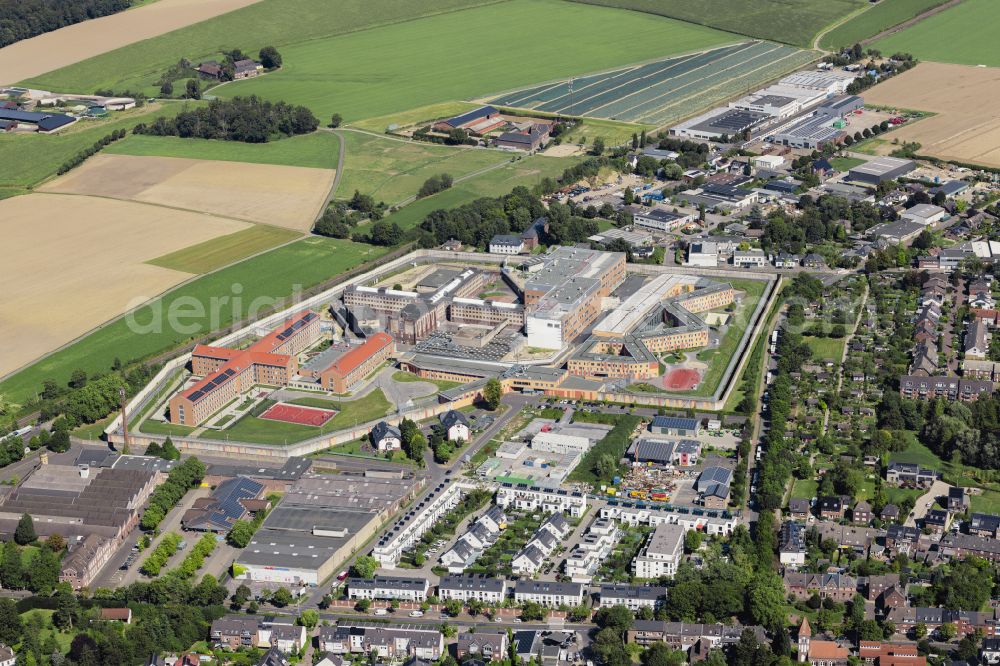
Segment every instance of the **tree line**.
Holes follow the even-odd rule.
[[[263,100],[256,96],[250,96],[221,100],[213,100],[205,107],[182,111],[172,118],[161,116],[149,124],[139,124],[132,131],[136,134],[225,140],[251,143],[264,143],[277,138],[310,133],[317,129],[319,121],[309,109],[303,106]]]
[[[195,457],[191,457],[178,465],[171,470],[166,481],[154,490],[150,498],[149,503],[141,519],[140,526],[147,531],[155,529],[167,514],[193,486],[199,483],[204,476],[206,468],[204,464]]]
[[[131,5],[131,0],[0,0],[0,48],[18,41],[56,30],[65,26],[123,11]]]
[[[60,166],[57,172],[58,176],[64,174],[81,164],[88,158],[100,151],[105,147],[115,141],[125,138],[126,134],[126,129],[120,128],[103,137],[91,146],[81,151],[69,159]]]

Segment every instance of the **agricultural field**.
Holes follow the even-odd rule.
[[[766,42],[744,42],[703,52],[663,59],[643,64],[543,85],[502,95],[491,100],[492,104],[566,115],[591,117],[657,125],[677,120],[708,107],[713,103],[765,82],[816,58],[813,52]]]
[[[837,49],[848,47],[879,34],[943,3],[948,0],[882,0],[824,35],[820,45],[829,49]]]
[[[455,178],[511,161],[511,153],[502,151],[467,147],[453,147],[372,135],[364,132],[346,130],[342,133],[345,143],[345,167],[336,195],[340,199],[350,198],[356,189],[392,206],[414,196],[427,178],[445,172]]]
[[[253,225],[255,226],[207,241],[152,259],[147,262],[152,265],[193,274],[207,273],[250,256],[301,237],[300,232],[267,225]]]
[[[64,384],[75,368],[91,372],[106,372],[116,357],[127,363],[162,353],[194,338],[232,323],[234,308],[239,316],[247,316],[249,307],[280,303],[298,292],[383,255],[386,249],[337,239],[310,237],[284,246],[186,283],[138,309],[132,319],[146,328],[144,334],[135,334],[127,318],[116,319],[80,340],[0,382],[0,392],[12,401],[19,402],[36,393],[45,378]],[[51,228],[45,228],[47,246],[36,238],[30,247],[38,274],[80,281],[78,276],[70,272],[44,270],[50,265],[46,258],[53,245]],[[86,285],[68,290],[64,285],[49,303],[60,306],[39,309],[34,302],[25,312],[44,313],[45,317],[62,316],[72,303],[67,303],[65,293],[88,294]],[[27,233],[28,226],[22,220],[36,218],[34,214],[28,217],[0,215],[0,227],[11,227],[8,238]],[[101,276],[101,284],[110,283],[117,265],[103,261],[80,261]],[[70,230],[80,226],[66,210],[59,210],[49,217]],[[166,325],[167,315],[179,309],[185,313],[183,331]],[[6,244],[1,250],[5,265],[16,272],[24,259],[12,260],[7,254],[18,250],[20,244],[10,250]],[[77,240],[74,247],[63,250],[64,256],[78,256],[91,242]],[[156,232],[175,240],[174,225],[152,225]],[[32,197],[17,197],[0,203],[1,210]],[[183,279],[186,275],[147,265],[149,271],[161,271]],[[127,223],[140,228],[142,215],[130,215]],[[115,206],[141,206],[124,202],[100,200]],[[230,300],[237,292],[242,306],[236,309]],[[87,198],[72,197],[72,204],[79,207]],[[52,321],[40,321],[36,325],[52,328]],[[115,315],[105,313],[100,316],[102,322]],[[201,304],[201,311],[190,308],[192,303]],[[121,238],[115,238],[116,247],[124,245]],[[156,211],[167,210],[151,206],[142,206]],[[8,289],[7,294],[19,293],[17,289]],[[199,225],[204,224],[205,216],[199,216]],[[168,246],[161,243],[159,254]],[[220,306],[212,312],[213,304]]]
[[[44,185],[40,190],[46,192],[97,196],[141,202],[200,212],[252,222],[264,223],[305,232],[309,230],[325,203],[334,179],[334,170],[247,163],[233,163],[165,157],[145,157],[99,154],[67,174]]]
[[[872,45],[884,53],[907,52],[921,60],[971,65],[1000,66],[1000,50],[996,46],[996,26],[1000,20],[1000,4],[992,0],[965,0],[960,3],[900,31],[877,41]]]
[[[640,13],[622,11],[555,0],[510,0],[500,3],[329,38],[305,41],[282,48],[284,64],[281,71],[217,87],[212,94],[227,96],[256,94],[262,97],[307,105],[323,119],[339,112],[347,122],[388,114],[442,101],[469,99],[560,77],[732,43],[735,36],[704,27]]]
[[[0,133],[0,187],[15,192],[23,192],[56,173],[62,164],[116,129],[129,129],[139,122],[148,122],[151,116],[175,113],[187,105],[175,104],[168,105],[151,104],[143,107],[115,114],[106,119],[81,121],[54,135],[7,133]]]
[[[195,62],[219,58],[219,48],[238,48],[255,55],[265,44],[281,48],[292,43],[369,29],[375,26],[407,21],[422,16],[453,11],[481,4],[489,0],[447,0],[400,2],[393,0],[337,0],[336,11],[330,11],[329,3],[318,0],[261,0],[249,6],[212,18],[202,14],[207,20],[77,62],[48,68],[55,70],[42,74],[28,74],[31,78],[24,82],[32,87],[60,91],[77,90],[90,91],[100,88],[143,90],[148,95],[159,94],[156,82],[163,73],[183,57]],[[190,5],[201,6],[199,0],[186,0]],[[124,36],[118,44],[127,43]]]
[[[415,227],[433,210],[454,208],[482,197],[494,197],[509,193],[515,187],[523,185],[530,188],[546,177],[557,178],[568,168],[576,164],[581,158],[561,158],[533,155],[516,160],[498,168],[457,183],[451,188],[437,194],[421,199],[404,207],[385,218],[405,229]]]
[[[185,273],[145,263],[163,254],[249,228],[244,222],[162,207],[93,197],[46,194],[33,194],[0,201],[0,228],[5,242],[0,245],[0,259],[5,267],[5,288],[0,296],[0,336],[18,343],[5,345],[0,353],[0,375],[7,374],[115,317],[144,300],[152,298],[190,277]]]
[[[60,68],[123,46],[161,35],[252,4],[260,0],[159,0],[139,8],[85,21],[15,43],[0,49],[0,84],[10,84]]]
[[[575,0],[584,3],[639,11],[677,19],[739,34],[800,46],[811,46],[813,38],[822,30],[865,5],[865,0],[725,0],[701,0],[697,3],[686,0]]]
[[[922,62],[911,70],[877,85],[865,92],[865,102],[890,108],[913,109],[936,114],[894,129],[890,136],[901,141],[916,141],[922,145],[918,153],[956,161],[1000,168],[1000,116],[982,111],[1000,104],[1000,69],[928,62]]]
[[[481,106],[472,102],[458,101],[436,103],[386,115],[361,120],[351,123],[352,127],[378,133],[383,133],[391,126],[401,127],[420,126],[428,125],[439,119],[456,116]]]
[[[339,140],[336,133],[321,131],[305,135],[295,136],[260,144],[250,144],[241,142],[164,136],[132,135],[107,147],[104,152],[111,154],[141,156],[152,156],[265,164],[331,169],[337,169],[339,150]]]

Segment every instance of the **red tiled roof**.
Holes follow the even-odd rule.
[[[130,621],[132,614],[131,608],[105,608],[101,609],[101,618],[105,620],[114,620],[126,622]]]
[[[809,659],[847,659],[849,652],[847,648],[843,647],[832,641],[810,641],[809,650]]]
[[[366,342],[344,353],[323,372],[333,370],[343,376],[345,376],[360,366],[375,354],[393,343],[393,338],[386,333],[380,332],[370,337]]]

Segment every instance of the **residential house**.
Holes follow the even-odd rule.
[[[940,535],[947,530],[950,516],[947,511],[939,509],[932,509],[927,511],[924,517],[924,526],[932,531],[932,533]]]
[[[402,446],[401,432],[398,427],[389,424],[384,420],[374,426],[370,434],[370,440],[373,446],[379,451],[399,450]]]
[[[853,597],[857,589],[857,585],[855,579],[844,574],[834,573],[809,573],[785,572],[783,580],[786,592],[795,596],[800,599],[809,599],[814,592],[824,599],[829,598],[835,601],[847,601]]]
[[[260,617],[244,616],[225,616],[212,622],[210,630],[210,638],[213,644],[222,646],[233,651],[242,647],[256,647],[259,643],[259,631],[261,627],[261,621]]]
[[[506,630],[480,629],[474,632],[462,632],[458,634],[456,645],[456,656],[460,662],[464,662],[466,657],[488,661],[501,661],[506,658],[508,647],[508,638]]]
[[[857,502],[852,511],[852,522],[865,525],[869,524],[872,518],[872,507],[867,501],[863,500]]]
[[[525,580],[523,579],[516,582],[514,589],[514,600],[518,603],[533,602],[547,607],[554,608],[564,605],[571,607],[581,605],[584,597],[584,585],[579,583]]]
[[[486,604],[499,605],[507,598],[508,582],[505,578],[496,578],[480,574],[478,575],[446,575],[441,577],[438,587],[438,596],[445,601],[453,599],[466,603],[472,599],[476,599]]]
[[[925,657],[919,655],[917,645],[913,643],[893,643],[877,641],[859,641],[858,657],[866,664],[877,666],[926,666],[927,661]]]
[[[913,463],[889,462],[886,473],[886,481],[895,486],[919,488],[928,488],[939,478],[939,474],[933,470],[925,468]]]
[[[233,79],[237,80],[256,77],[263,71],[263,65],[250,59],[242,59],[233,63]]]
[[[444,637],[436,626],[424,626],[411,624],[403,626],[388,625],[374,622],[356,621],[341,621],[335,626],[321,626],[319,633],[319,650],[339,655],[348,654],[369,655],[374,651],[380,659],[406,661],[411,658],[437,660],[445,653]]]
[[[428,595],[429,583],[426,578],[412,577],[401,577],[377,575],[370,579],[362,578],[349,578],[347,582],[348,598],[353,599],[386,600],[395,599],[403,601],[425,601]]]
[[[864,587],[866,594],[867,601],[875,601],[886,591],[899,585],[900,583],[900,578],[899,574],[894,574],[874,575],[868,577]]]
[[[969,532],[974,535],[996,538],[1000,538],[1000,516],[991,514],[973,513],[970,517],[968,528]]]
[[[440,416],[440,421],[446,432],[448,441],[469,441],[471,437],[471,429],[468,419],[465,414],[456,410],[451,410]]]
[[[781,528],[779,540],[779,556],[781,564],[792,568],[803,566],[805,563],[807,550],[805,542],[805,530],[803,524],[795,521],[786,521]]]
[[[821,518],[831,520],[839,520],[844,518],[845,512],[845,504],[842,498],[838,496],[826,496],[818,499],[817,506]]]
[[[807,520],[810,514],[811,509],[809,499],[793,498],[789,500],[789,512],[792,519],[802,521]]]
[[[997,610],[977,611],[952,610],[941,608],[913,607],[898,607],[890,610],[886,618],[895,625],[898,631],[907,632],[919,624],[924,624],[930,633],[935,632],[943,624],[953,624],[957,631],[957,637],[961,638],[980,629],[985,637],[997,637]]]
[[[956,513],[963,513],[967,511],[970,505],[970,499],[965,488],[961,487],[953,486],[949,488],[946,503],[946,507],[949,512]]]
[[[599,589],[599,604],[602,609],[619,605],[625,606],[634,612],[644,607],[655,609],[661,607],[666,602],[667,587],[648,585],[611,584],[602,584]]]
[[[517,255],[525,251],[525,245],[523,240],[520,236],[499,234],[491,239],[489,245],[489,252],[494,254]]]
[[[737,643],[745,629],[751,629],[762,643],[768,640],[762,627],[754,626],[711,624],[702,624],[679,622],[670,622],[654,620],[634,620],[626,634],[627,642],[645,646],[660,642],[666,643],[672,650],[689,650],[701,641],[712,647],[724,647]]]

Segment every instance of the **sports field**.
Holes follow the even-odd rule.
[[[104,152],[111,154],[142,156],[153,156],[295,166],[328,169],[336,169],[339,155],[339,138],[331,132],[315,132],[310,134],[291,137],[259,144],[251,144],[233,141],[141,135],[132,135],[107,147]]]
[[[0,349],[0,375],[6,374],[116,316],[145,299],[149,299],[190,277],[189,274],[145,263],[159,255],[249,227],[241,222],[157,206],[92,197],[48,194],[33,194],[0,201],[0,262],[4,267],[4,288],[0,293],[0,336],[9,342]]]
[[[337,239],[311,237],[284,246],[187,283],[144,306],[136,312],[134,320],[154,330],[140,334],[134,333],[125,319],[116,320],[71,346],[54,354],[0,383],[0,393],[19,404],[38,391],[44,379],[50,378],[61,384],[66,382],[75,368],[90,372],[106,372],[116,357],[127,363],[166,351],[196,336],[231,324],[234,310],[244,316],[255,303],[262,306],[288,298],[302,288],[307,288],[384,254],[386,249]],[[32,223],[38,216],[26,214],[20,216],[0,215],[0,226],[21,229],[33,228],[47,235],[45,242],[36,237],[32,242],[37,274],[43,276],[63,276],[67,281],[75,278],[76,260],[61,260],[65,270],[53,271],[47,258],[54,248],[50,225],[45,227]],[[44,309],[34,311],[47,318],[57,316],[85,292],[86,284],[80,290],[63,287]],[[111,282],[117,268],[106,261],[80,260],[80,267],[100,274],[102,281]],[[179,309],[192,314],[183,318],[191,329],[177,330],[167,325],[155,327],[158,315],[164,323],[169,312]],[[63,209],[50,217],[70,230],[80,226],[69,211]],[[71,257],[81,255],[70,237],[63,244],[71,247],[60,252],[60,256]],[[177,237],[171,225],[151,226],[168,239]],[[169,210],[158,207],[107,200],[100,201],[115,206],[138,206],[155,210]],[[145,229],[141,215],[131,215],[127,220],[136,228]],[[7,257],[9,245],[1,247],[6,266],[14,270],[15,262]],[[0,207],[12,205],[30,197],[18,197],[0,202]],[[182,279],[185,275],[146,265],[143,270],[167,272]],[[83,197],[71,197],[74,206],[87,199]],[[199,304],[204,310],[191,312],[191,303]],[[214,316],[211,310],[213,303],[219,304]],[[139,255],[139,262],[151,257]],[[44,326],[51,326],[51,322],[39,322]],[[105,314],[102,321],[113,315]]]
[[[42,186],[40,191],[108,197],[207,213],[252,222],[264,223],[307,232],[324,205],[334,179],[334,170],[261,164],[224,162],[166,157],[143,157],[124,155],[98,154],[70,172]]]
[[[823,36],[820,45],[829,49],[837,49],[851,46],[900,24],[936,6],[943,4],[946,0],[882,0]]]
[[[622,0],[575,0],[591,4],[629,9],[678,19],[748,36],[801,46],[810,46],[815,35],[838,20],[865,4],[865,0]]]
[[[356,31],[481,4],[487,0],[413,0],[409,2],[394,0],[337,0],[335,8],[325,0],[262,0],[247,7],[213,18],[204,13],[202,22],[108,52],[30,79],[30,86],[49,90],[142,89],[148,94],[158,94],[158,87],[153,84],[164,71],[184,56],[195,63],[210,58],[219,59],[219,49],[240,48],[255,55],[262,46],[270,44],[279,48],[297,42]]]
[[[984,109],[996,108],[1000,101],[1000,69],[928,62],[922,62],[912,69],[875,86],[865,92],[865,101],[872,104],[931,112],[935,115],[911,122],[893,131],[889,136],[900,141],[918,141],[921,145],[920,154],[932,155],[943,159],[994,167],[1000,167],[1000,117],[995,113],[983,113]]]
[[[344,129],[345,147],[345,168],[336,196],[343,199],[348,198],[357,190],[391,206],[415,195],[426,179],[436,174],[447,173],[456,178],[496,165],[509,162],[512,156],[509,152],[467,147],[455,147],[403,140]]]
[[[687,116],[709,106],[715,101],[733,96],[815,59],[815,53],[766,42],[745,42],[711,50],[542,85],[502,95],[490,100],[494,104],[568,115],[575,115],[659,125]]]
[[[321,426],[335,416],[336,411],[305,406],[294,405],[283,403],[276,403],[262,413],[259,418],[263,419],[316,427]]]
[[[1000,3],[995,0],[965,0],[960,3],[913,25],[904,30],[877,41],[872,45],[884,53],[907,52],[921,60],[973,65],[983,65],[1000,67],[1000,50],[997,46],[997,26],[1000,22]]]
[[[0,84],[9,84],[69,65],[119,47],[163,34],[252,4],[259,0],[159,0],[146,6],[74,24],[21,41],[0,49]]]
[[[449,100],[469,99],[538,82],[721,45],[738,40],[735,36],[700,26],[649,15],[554,0],[510,0],[500,3],[329,38],[301,42],[281,49],[285,66],[278,72],[221,86],[212,92],[221,96],[257,94],[265,98],[307,105],[322,119],[337,111],[347,122]]]
[[[301,233],[292,230],[266,225],[255,225],[248,228],[154,258],[146,262],[152,265],[193,274],[206,273],[258,253],[301,237]]]

